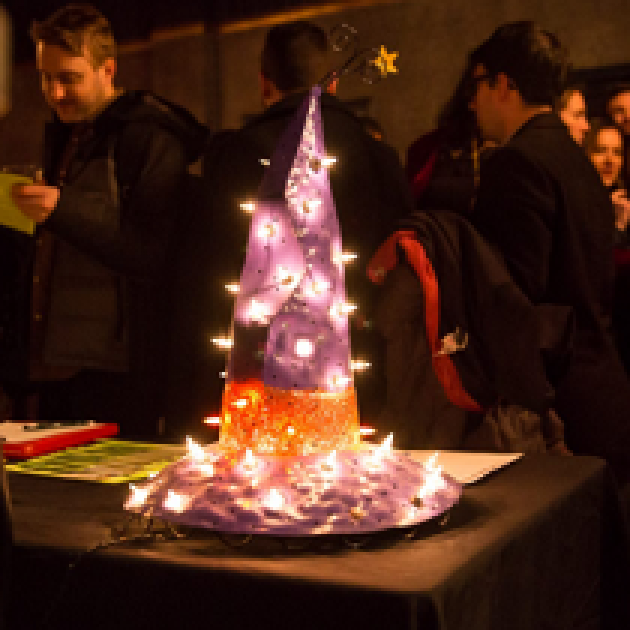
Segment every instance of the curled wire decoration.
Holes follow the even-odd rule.
[[[333,27],[329,34],[329,39],[333,52],[344,52],[352,46],[356,46],[358,42],[358,33],[356,29],[348,24],[342,23]]]
[[[378,48],[358,48],[358,34],[355,28],[345,23],[333,27],[329,35],[332,51],[339,53],[349,53],[347,59],[339,66],[328,73],[319,83],[324,90],[336,80],[348,75],[357,74],[363,82],[370,85],[382,79],[386,74],[381,71],[375,62],[381,53]]]

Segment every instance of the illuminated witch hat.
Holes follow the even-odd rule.
[[[223,403],[221,441],[224,446],[238,449],[246,447],[258,452],[299,455],[315,451],[357,446],[360,438],[350,360],[348,314],[354,308],[346,302],[341,234],[328,175],[328,166],[334,160],[326,155],[319,102],[321,88],[315,87],[304,101],[277,144],[259,190],[234,311],[232,344]]]
[[[327,170],[332,158],[326,155],[320,110],[321,87],[310,92],[279,141],[259,189],[234,311],[232,341],[222,408],[220,441],[203,447],[188,439],[189,454],[140,486],[133,487],[124,507],[145,516],[225,533],[294,536],[370,533],[396,527],[409,527],[441,514],[458,500],[462,488],[434,465],[434,458],[425,464],[393,449],[391,435],[380,446],[362,445],[351,369],[348,318],[352,306],[346,303],[341,235]]]

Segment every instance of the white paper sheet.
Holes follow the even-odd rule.
[[[462,484],[471,484],[483,478],[493,472],[508,465],[522,457],[523,453],[487,453],[456,451],[438,451],[439,454],[435,462],[435,466],[442,466],[443,471]],[[429,459],[437,451],[408,451],[410,455],[419,461],[423,462]]]

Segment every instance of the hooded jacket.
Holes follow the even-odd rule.
[[[152,374],[163,350],[166,327],[169,258],[176,244],[172,237],[182,207],[181,194],[188,164],[199,158],[207,132],[188,112],[147,92],[129,91],[117,98],[88,126],[67,169],[57,206],[46,222],[38,227],[38,235],[47,230],[55,235],[42,358],[45,364],[81,369],[88,368],[139,375]],[[60,161],[73,129],[56,118],[46,125],[44,144],[44,177],[49,184],[56,184]],[[32,261],[38,241],[36,237],[24,248],[28,260]],[[14,341],[13,347],[27,353],[27,343]]]

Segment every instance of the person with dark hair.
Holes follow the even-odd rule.
[[[36,235],[25,247],[26,289],[20,321],[30,323],[23,332],[25,339],[12,345],[16,351],[2,379],[14,393],[36,393],[40,419],[59,421],[95,420],[120,422],[122,434],[130,436],[156,436],[161,409],[168,320],[168,277],[173,233],[177,220],[179,195],[187,167],[201,152],[206,131],[188,112],[149,93],[116,88],[116,44],[109,22],[99,11],[88,5],[67,5],[31,28],[43,94],[54,116],[45,129],[43,181],[13,187],[12,196],[17,207],[36,224]]]
[[[590,121],[590,126],[584,137],[583,147],[596,168],[606,188],[611,188],[620,184],[623,170],[623,132],[615,122],[606,118],[596,117]]]
[[[612,121],[604,118],[597,118],[591,121],[591,128],[585,137],[584,146],[586,152],[593,163],[611,197],[615,211],[616,244],[615,253],[615,280],[613,314],[613,325],[618,351],[626,372],[630,373],[630,328],[628,324],[628,314],[630,310],[630,259],[628,225],[630,217],[630,202],[627,196],[627,191],[623,183],[624,149],[622,130]]]
[[[329,46],[327,35],[321,28],[307,21],[299,21],[273,27],[267,34],[261,55],[260,72],[262,87],[261,92],[263,103],[266,107],[282,99],[284,95],[297,91],[303,91],[305,87],[317,84],[330,69]]]
[[[584,138],[584,134],[589,130],[589,122],[587,116],[586,102],[584,96],[584,92],[581,86],[574,85],[564,89],[556,103],[554,108],[562,120],[567,126],[571,135],[578,144],[582,144]]]
[[[607,92],[606,105],[608,114],[611,118],[622,130],[626,136],[630,135],[630,82],[622,82],[612,85]]]
[[[436,129],[420,137],[410,145],[407,151],[406,169],[418,207],[422,209],[447,210],[467,215],[471,212],[479,179],[481,161],[491,153],[494,143],[482,140],[475,123],[474,117],[468,106],[467,93],[470,69],[467,67],[450,98],[442,108],[438,116]]]
[[[614,122],[601,118],[595,118],[591,123],[591,127],[585,136],[583,145],[586,152],[597,170],[606,189],[610,192],[615,212],[615,225],[618,235],[624,234],[630,218],[630,206],[623,180],[624,154],[624,140],[622,131]]]
[[[216,235],[216,245],[210,252],[201,242],[197,250],[207,259],[196,264],[216,282],[209,293],[186,300],[198,314],[198,321],[191,329],[200,331],[199,338],[211,336],[228,330],[232,314],[232,305],[223,285],[239,278],[249,226],[249,215],[239,210],[239,203],[255,197],[265,166],[260,162],[270,157],[278,140],[311,89],[334,71],[327,34],[318,26],[309,22],[298,21],[272,27],[266,35],[260,63],[260,88],[265,110],[238,131],[216,137],[210,144],[205,159],[205,179],[208,198],[212,198],[213,212],[207,216],[212,223],[198,233]],[[358,305],[357,313],[352,319],[352,347],[356,356],[373,363],[370,372],[356,377],[361,414],[365,421],[373,421],[378,412],[380,393],[378,345],[371,330],[371,311],[375,291],[367,279],[364,270],[371,254],[392,228],[398,216],[410,210],[412,203],[400,162],[394,150],[382,141],[375,140],[365,129],[364,122],[334,95],[335,83],[325,85],[320,101],[326,151],[337,159],[330,171],[331,187],[337,210],[345,250],[356,253],[357,259],[346,267],[345,275],[348,298]],[[217,375],[223,368],[223,358],[204,346],[205,355],[199,359],[201,367],[191,382],[191,398],[202,398],[196,405],[207,414],[220,407],[222,385]]]
[[[413,178],[414,191],[419,194],[417,211],[400,223],[399,230],[382,245],[370,264],[370,278],[383,286],[383,297],[377,316],[377,325],[384,330],[387,341],[387,402],[383,415],[402,449],[458,449],[567,453],[562,425],[550,404],[550,389],[538,346],[536,320],[538,310],[512,281],[502,261],[473,228],[475,194],[484,172],[480,166],[492,157],[493,148],[481,161],[482,145],[498,139],[483,140],[470,107],[473,66],[469,66],[440,116],[438,129],[432,135],[436,142],[426,163]],[[410,146],[409,157],[417,160],[424,138]]]
[[[608,90],[606,102],[607,113],[622,131],[624,135],[624,165],[623,178],[626,186],[630,185],[630,83],[625,82],[615,84]]]
[[[546,336],[561,341],[552,351],[543,351],[548,376],[556,391],[551,402],[564,422],[568,447],[575,452],[598,455],[607,459],[623,483],[630,479],[630,385],[616,352],[612,331],[614,212],[610,197],[584,151],[575,142],[552,108],[562,90],[566,73],[566,52],[556,37],[530,21],[502,25],[472,53],[471,105],[482,133],[502,144],[483,169],[472,220],[481,234],[500,252],[515,282],[534,305],[554,307],[549,313],[571,312],[569,317],[540,317],[541,348]]]

